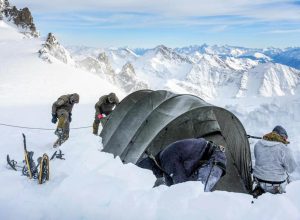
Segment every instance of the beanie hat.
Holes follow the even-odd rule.
[[[282,126],[278,125],[274,127],[273,132],[277,133],[278,134],[286,139],[288,139],[288,135],[286,131]]]

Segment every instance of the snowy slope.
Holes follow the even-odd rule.
[[[26,37],[23,34],[19,33],[12,27],[6,23],[2,20],[0,20],[0,27],[2,31],[2,34],[0,36],[1,43],[4,44],[7,42],[12,41],[18,39],[22,39]]]
[[[8,27],[0,21],[1,40],[0,44],[1,48],[0,58],[1,62],[0,69],[1,78],[0,91],[0,102],[15,105],[36,103],[45,104],[54,101],[60,94],[77,92],[82,95],[81,102],[86,103],[97,100],[103,91],[110,92],[111,90],[120,91],[109,83],[96,75],[73,67],[59,62],[51,64],[46,63],[38,57],[38,52],[44,42],[39,39],[22,39],[22,35],[18,34],[14,29]],[[121,97],[122,92],[119,92]],[[5,39],[10,38],[9,41]]]
[[[293,69],[289,67],[278,64],[268,63],[264,64],[261,64],[252,69],[244,74],[241,81],[241,85],[240,90],[237,95],[237,97],[246,96],[256,96],[273,97],[278,96],[293,95],[295,94],[295,90],[299,84],[300,80],[300,72]]]
[[[119,158],[115,158],[111,155],[100,151],[102,147],[100,139],[91,134],[91,128],[71,130],[70,139],[60,148],[65,155],[66,160],[60,160],[56,159],[50,162],[50,181],[42,185],[6,167],[6,153],[21,164],[23,159],[23,146],[21,134],[23,131],[27,136],[28,149],[34,151],[34,159],[46,152],[51,156],[55,151],[51,146],[56,137],[51,130],[30,130],[18,128],[0,126],[0,165],[0,219],[145,219],[222,219],[227,220],[252,219],[283,219],[300,220],[300,169],[292,175],[294,181],[288,186],[286,194],[278,195],[265,194],[253,202],[252,197],[244,194],[223,192],[204,193],[202,185],[198,182],[189,182],[169,187],[163,186],[152,188],[154,177],[151,172],[138,168],[131,164],[123,165]],[[94,73],[84,71],[63,63],[47,63],[38,57],[38,51],[43,43],[40,39],[25,39],[13,29],[0,21],[0,107],[0,122],[10,124],[25,126],[47,128],[56,128],[51,122],[51,106],[58,96],[65,93],[78,92],[80,96],[80,103],[74,106],[71,128],[91,125],[94,117],[94,105],[100,95],[113,91],[121,98],[125,95],[117,88]],[[296,158],[300,162],[300,140],[298,133],[300,126],[299,112],[300,108],[299,97],[299,88],[295,88],[295,95],[275,98],[265,98],[214,99],[214,103],[232,110],[244,123],[248,132],[257,135],[261,135],[279,122],[287,128]],[[155,64],[166,58],[158,54],[150,64]],[[189,64],[179,58],[178,62],[184,70]],[[175,84],[169,86],[172,90],[180,92],[183,87],[179,87]],[[169,61],[170,68],[174,68],[175,60]],[[165,71],[161,80],[168,80],[168,76]]]

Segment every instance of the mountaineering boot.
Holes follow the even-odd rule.
[[[58,137],[57,141],[53,144],[54,149],[55,148],[62,145],[69,137],[69,132],[68,130],[64,130],[60,128],[56,129],[55,133]]]
[[[63,133],[63,129],[61,128],[57,128],[55,131],[55,135],[59,136],[57,137],[62,137]]]
[[[94,121],[93,126],[93,133],[94,135],[98,135],[98,133],[99,123],[95,123]]]
[[[253,191],[252,190],[251,195],[254,197],[252,198],[257,198],[261,195],[265,193],[265,192],[258,184]]]
[[[56,136],[57,134],[58,138],[53,145],[54,148],[61,145],[64,141],[63,142],[64,137],[63,133],[64,135],[64,133],[62,128],[58,128],[55,130],[55,134]]]

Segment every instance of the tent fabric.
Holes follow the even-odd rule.
[[[103,151],[108,152],[120,157],[124,163],[136,163],[149,153],[154,155],[174,141],[189,138],[203,137],[216,143],[225,146],[228,161],[226,174],[217,185],[215,189],[236,192],[249,192],[251,189],[251,156],[249,144],[244,127],[235,115],[225,109],[211,105],[200,98],[192,95],[184,94],[175,94],[171,92],[163,90],[154,91],[148,90],[141,90],[128,95],[116,108],[110,116],[101,133],[103,145]]]

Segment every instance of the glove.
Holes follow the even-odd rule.
[[[56,114],[52,114],[52,118],[51,122],[54,124],[56,124],[57,120],[57,115]]]
[[[73,121],[72,120],[72,113],[69,113],[69,122]]]
[[[104,114],[99,114],[98,113],[97,118],[101,120],[102,119],[104,118]]]

